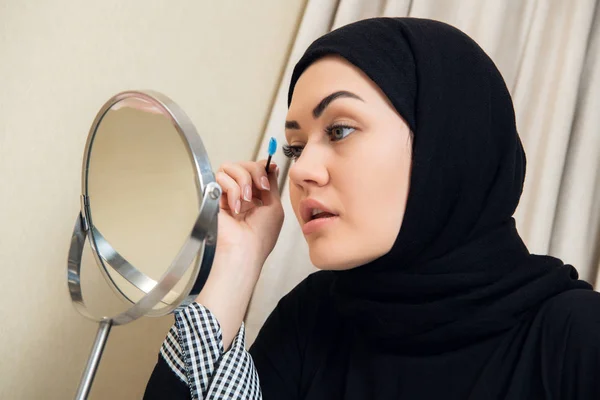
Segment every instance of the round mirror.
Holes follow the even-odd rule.
[[[81,229],[89,235],[91,247],[102,275],[120,298],[132,305],[128,310],[113,316],[103,315],[91,316],[84,306],[79,282],[73,282],[73,275],[80,275],[81,256],[69,259],[79,264],[69,269],[72,298],[83,314],[96,320],[111,319],[113,324],[123,324],[143,315],[156,316],[163,315],[189,303],[196,297],[208,276],[216,243],[218,201],[221,191],[215,181],[206,152],[194,127],[180,108],[164,95],[149,91],[131,92],[118,93],[102,107],[92,126],[85,149],[83,167]]]
[[[216,182],[203,144],[190,120],[178,106],[164,95],[149,91],[127,91],[112,97],[98,113],[89,134],[84,154],[82,178],[81,212],[76,221],[69,252],[68,271],[69,290],[74,304],[83,315],[100,323],[99,333],[77,396],[85,398],[110,327],[126,323],[142,316],[160,316],[187,305],[197,297],[209,274],[216,246],[217,220],[221,190]],[[86,237],[97,268],[84,274],[81,269]],[[100,281],[112,289],[113,299],[107,299],[107,292],[94,288]],[[118,300],[121,307],[115,307],[114,297]],[[97,303],[92,308],[85,303]]]
[[[185,242],[192,229],[200,209],[201,193],[198,188],[193,161],[189,155],[185,139],[179,134],[173,121],[165,111],[145,100],[132,96],[116,103],[105,113],[96,130],[88,160],[85,194],[89,200],[91,233],[101,265],[117,292],[134,303],[138,301],[154,286]],[[116,255],[136,267],[142,280],[128,280],[120,262],[114,259]]]

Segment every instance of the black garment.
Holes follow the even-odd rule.
[[[411,184],[404,219],[392,251],[373,262],[348,271],[324,271],[313,274],[282,299],[261,330],[250,351],[257,369],[264,399],[348,400],[369,399],[600,399],[600,297],[588,283],[578,280],[576,269],[555,258],[530,254],[518,235],[513,216],[523,188],[526,159],[515,125],[512,101],[499,71],[477,44],[457,29],[436,21],[411,18],[375,18],[344,26],[314,41],[294,69],[288,100],[292,99],[295,82],[313,61],[329,54],[338,54],[362,70],[379,86],[414,133]]]
[[[165,399],[176,400],[186,400],[191,398],[190,394],[190,390],[186,383],[179,379],[168,365],[163,357],[159,355],[157,363],[154,368],[144,392],[143,400],[161,400]]]
[[[281,300],[261,330],[250,351],[259,375],[263,400],[370,400],[387,399],[428,400],[485,400],[508,399],[531,400],[600,400],[600,294],[591,290],[579,289],[565,291],[532,308],[529,314],[504,332],[466,344],[453,350],[421,355],[411,355],[378,346],[376,342],[366,340],[337,312],[330,291],[336,276],[331,271],[320,271],[310,276]]]
[[[466,346],[459,350],[426,357],[405,356],[375,349],[353,333],[353,327],[344,322],[334,308],[330,290],[334,277],[331,272],[319,272],[310,276],[282,299],[265,324],[250,351],[261,378],[260,384],[264,399],[401,399],[599,399],[600,382],[597,378],[599,354],[600,320],[600,295],[589,290],[570,290],[549,300],[529,320],[517,325],[507,333]],[[161,355],[146,388],[144,399],[190,399],[190,388],[179,378]],[[232,395],[240,394],[238,388],[252,382],[252,374],[239,373],[245,369],[234,358],[223,356],[218,363],[218,368],[229,370],[232,377],[238,377],[232,388]],[[196,329],[212,342],[211,335],[215,333],[198,323]],[[218,399],[245,399],[233,396]]]

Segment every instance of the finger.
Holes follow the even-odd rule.
[[[227,203],[229,207],[229,210],[233,210],[238,215],[241,209],[240,194],[240,188],[236,181],[230,176],[226,173],[222,171],[218,171],[216,175],[216,179],[217,183],[221,186],[223,192],[227,197]]]
[[[228,175],[236,181],[241,191],[241,197],[246,201],[251,201],[252,197],[252,177],[249,171],[240,163],[228,163],[222,165],[221,169]]]
[[[266,173],[265,170],[266,159],[258,162],[245,162],[239,163],[245,168],[246,168],[251,175],[254,185],[258,188],[266,191],[270,190],[270,182]],[[273,161],[270,165],[276,165]]]
[[[278,185],[279,167],[278,165],[272,162],[269,167],[269,171],[268,178],[271,189],[270,193],[271,193],[274,198],[278,200],[280,199],[280,193]],[[264,174],[264,169],[266,165],[266,160],[262,160],[258,162],[262,164],[262,170]]]
[[[247,212],[252,209],[259,207],[263,205],[263,203],[260,199],[256,198],[253,198],[251,202],[242,202],[242,204],[240,214],[246,213]]]

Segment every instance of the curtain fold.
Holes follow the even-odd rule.
[[[567,151],[551,238],[550,253],[576,266],[582,276],[597,285],[600,271],[600,2],[597,2],[594,14],[594,21],[587,45],[586,58],[579,82],[577,99]]]
[[[260,147],[265,149],[270,137],[275,135],[280,143],[285,141],[283,126],[287,109],[287,89],[293,67],[311,42],[326,32],[357,20],[380,16],[406,16],[435,19],[454,25],[476,40],[495,62],[503,75],[513,98],[518,129],[528,158],[527,173],[523,195],[515,216],[519,230],[525,242],[533,253],[554,255],[575,266],[583,278],[594,284],[598,278],[600,263],[600,39],[599,0],[582,0],[575,2],[540,0],[387,0],[308,0],[301,24],[285,70]],[[250,305],[246,320],[248,345],[252,343],[264,321],[279,299],[307,275],[316,270],[310,263],[307,247],[290,205],[285,173],[280,176],[283,203],[286,217],[277,245],[265,264]],[[275,159],[285,172],[290,164],[279,152]]]

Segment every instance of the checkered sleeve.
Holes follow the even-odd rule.
[[[262,399],[258,375],[251,357],[245,348],[245,330],[243,321],[229,351],[224,352],[221,328],[215,316],[205,307],[197,303],[194,303],[182,310],[175,312],[175,323],[169,331],[160,350],[160,354],[175,375],[189,387],[192,399],[210,400],[215,399],[224,399],[257,400]]]

